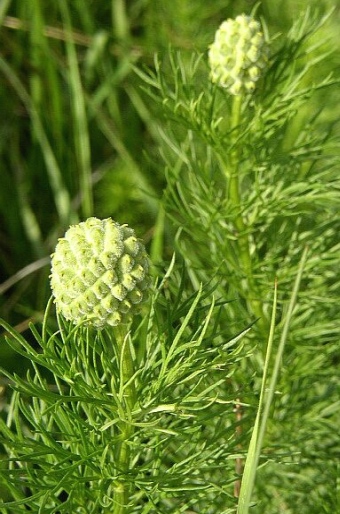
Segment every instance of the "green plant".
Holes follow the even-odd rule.
[[[216,307],[201,290],[186,297],[176,283],[169,285],[173,278],[173,264],[154,292],[150,312],[143,322],[130,328],[94,330],[71,325],[59,317],[59,330],[52,332],[48,327],[49,306],[41,335],[33,326],[32,330],[39,347],[35,349],[6,323],[2,322],[9,335],[9,344],[19,353],[30,359],[32,368],[24,379],[6,374],[13,384],[15,392],[8,409],[7,422],[1,421],[1,429],[10,459],[10,469],[1,475],[15,503],[3,506],[4,512],[24,512],[27,507],[45,512],[175,512],[184,508],[197,508],[209,513],[209,503],[225,505],[233,482],[233,458],[228,463],[224,460],[234,443],[235,421],[232,412],[235,401],[233,389],[219,390],[232,376],[239,362],[247,353],[237,339],[225,341],[217,323],[212,321]],[[221,487],[226,465],[231,472],[226,483]],[[229,439],[221,445],[221,437]]]
[[[338,449],[334,428],[339,415],[336,398],[339,382],[334,376],[334,362],[338,361],[338,330],[336,307],[340,286],[336,263],[339,259],[338,220],[335,214],[339,208],[338,153],[338,126],[321,107],[327,89],[330,99],[339,82],[332,74],[320,74],[329,56],[326,40],[315,37],[331,19],[307,12],[297,20],[283,39],[272,38],[268,65],[252,94],[229,95],[220,84],[209,85],[204,58],[171,51],[166,62],[155,61],[155,69],[148,72],[137,71],[145,81],[147,94],[162,106],[163,116],[161,131],[167,179],[163,206],[171,220],[177,250],[183,259],[193,286],[212,281],[219,296],[235,299],[227,308],[226,330],[232,330],[249,320],[259,319],[248,336],[256,347],[252,358],[234,380],[241,391],[245,383],[259,383],[253,376],[262,373],[270,324],[272,298],[268,294],[276,276],[278,281],[277,334],[285,327],[287,302],[305,249],[310,248],[304,268],[299,296],[286,343],[286,353],[273,418],[268,420],[269,439],[264,439],[263,467],[257,471],[257,480],[259,508],[269,512],[299,510],[306,512],[317,511],[325,496],[332,509],[336,501],[336,457]],[[311,463],[314,459],[313,447],[330,438],[330,456],[320,455],[319,464],[331,462],[329,486],[321,479],[311,498],[306,495],[302,484],[305,470],[309,478],[318,474]],[[274,438],[282,449],[282,462],[287,462],[287,476],[283,466],[269,462],[273,456],[269,437]],[[288,484],[290,472],[300,477],[301,489],[292,494]],[[314,417],[313,398],[317,398],[319,416]],[[304,446],[304,440],[315,442]],[[329,372],[332,377],[330,385],[327,376]],[[291,379],[296,386],[290,390]]]
[[[338,366],[339,242],[339,177],[339,128],[332,111],[337,103],[338,77],[330,73],[338,56],[331,56],[325,34],[335,32],[334,11],[327,16],[308,10],[278,36],[274,32],[279,18],[261,21],[260,12],[271,13],[266,1],[244,17],[229,4],[229,13],[240,21],[223,23],[214,44],[214,32],[220,23],[219,6],[209,15],[202,2],[177,1],[168,5],[149,3],[139,24],[140,2],[132,2],[129,10],[121,0],[111,2],[114,38],[93,33],[87,50],[76,49],[76,32],[69,37],[75,17],[66,0],[57,5],[64,26],[65,66],[49,62],[49,86],[62,76],[72,99],[69,125],[61,116],[49,127],[40,91],[42,74],[34,73],[29,89],[3,57],[0,68],[29,113],[40,178],[55,201],[54,217],[36,218],[19,180],[17,204],[25,222],[25,236],[40,259],[72,221],[74,228],[58,244],[53,258],[52,281],[57,313],[50,299],[41,324],[23,335],[3,320],[8,349],[26,361],[27,373],[3,371],[6,394],[0,421],[2,464],[0,470],[3,513],[34,512],[215,514],[258,512],[306,513],[336,512],[339,441]],[[115,204],[115,217],[149,237],[153,284],[148,283],[149,261],[141,242],[134,253],[127,242],[133,231],[110,220],[111,205]],[[34,0],[29,7],[38,15],[33,47],[35,59],[56,49],[52,44],[36,45],[44,27],[40,1]],[[150,292],[139,314],[132,301],[120,296],[114,302],[116,278],[122,288]],[[72,140],[80,173],[77,177],[71,148],[52,148],[48,141],[59,126]],[[107,225],[120,235],[118,261],[104,251],[102,236]],[[115,152],[90,176],[90,145],[98,150],[95,159],[107,151],[103,138]],[[94,9],[79,2],[76,21],[94,31]],[[161,50],[166,36],[180,26],[184,50]],[[193,49],[194,24],[185,23],[195,15],[197,23],[209,19],[208,32],[196,40],[198,52]],[[154,63],[145,51],[154,40],[160,47]],[[232,29],[237,59],[229,42],[224,48],[225,29]],[[53,107],[63,98],[60,86],[54,88]],[[163,29],[153,33],[151,28],[164,17]],[[68,259],[69,244],[78,258]],[[145,142],[149,160],[140,154]],[[96,281],[87,268],[96,269]],[[117,249],[114,237],[109,248]],[[90,218],[77,225],[78,218]]]

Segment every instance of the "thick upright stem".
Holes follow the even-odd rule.
[[[250,249],[248,228],[242,213],[242,201],[240,187],[240,175],[239,171],[240,155],[240,148],[238,144],[239,130],[241,114],[241,108],[243,99],[242,95],[238,95],[233,98],[231,117],[231,149],[228,161],[228,165],[224,168],[227,180],[227,197],[235,212],[235,225],[238,235],[237,243],[240,260],[244,274],[247,280],[246,291],[244,291],[247,297],[247,302],[251,311],[253,311],[255,315],[261,319],[260,324],[263,325],[263,315],[262,304],[257,298],[257,290],[253,275],[253,270]]]
[[[133,433],[133,425],[131,421],[131,412],[136,400],[136,394],[135,385],[132,379],[134,372],[134,368],[129,343],[127,339],[127,332],[124,327],[116,327],[115,331],[117,348],[117,354],[119,359],[120,373],[120,389],[122,401],[122,410],[124,413],[124,417],[120,422],[118,426],[120,433],[120,441],[117,445],[115,454],[117,471],[122,477],[120,481],[115,484],[115,504],[113,514],[126,514],[128,510],[129,497],[131,492],[130,488],[130,484],[126,479],[126,475],[129,471],[130,463],[130,440]]]

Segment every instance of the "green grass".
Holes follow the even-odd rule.
[[[339,507],[339,305],[340,301],[339,176],[339,63],[338,34],[340,3],[336,0],[312,1],[307,12],[304,3],[291,0],[272,2],[182,0],[159,2],[144,0],[80,1],[7,0],[0,2],[0,310],[4,331],[0,333],[1,443],[0,498],[18,501],[15,507],[0,507],[4,513],[25,512],[25,502],[36,512],[114,512],[107,505],[115,495],[115,457],[125,466],[130,457],[133,464],[121,493],[124,502],[130,490],[130,513],[236,513],[333,514]],[[132,226],[144,240],[153,261],[155,287],[147,315],[135,322],[129,341],[138,396],[135,411],[124,399],[127,377],[122,377],[115,337],[109,333],[93,336],[72,330],[49,309],[49,256],[68,226],[91,216],[110,217]],[[271,39],[269,65],[254,94],[238,102],[210,83],[206,50],[222,20],[255,10]],[[30,484],[31,495],[21,487],[24,468]],[[112,457],[111,440],[121,449]],[[5,452],[15,460],[6,468]],[[22,459],[22,469],[13,463]]]

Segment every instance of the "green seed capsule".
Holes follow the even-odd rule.
[[[55,251],[52,255],[52,263],[50,279],[52,291],[57,309],[65,318],[75,323],[101,328],[107,325],[115,326],[119,324],[129,322],[140,309],[141,304],[148,299],[148,291],[150,287],[149,260],[143,244],[137,238],[133,230],[125,225],[119,225],[110,218],[102,220],[92,217],[84,222],[70,227],[63,238],[59,239]]]
[[[229,19],[223,22],[215,34],[215,42],[210,46],[208,55],[211,72],[210,75],[212,82],[224,87],[231,95],[239,95],[246,92],[251,92],[255,89],[256,83],[268,61],[268,46],[262,33],[260,24],[255,20],[245,14],[237,16],[235,20]]]

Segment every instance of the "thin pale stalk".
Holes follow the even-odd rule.
[[[249,446],[240,488],[237,514],[248,514],[251,497],[255,481],[256,473],[261,446],[259,446],[259,430],[264,401],[267,378],[274,336],[276,310],[277,308],[277,284],[275,284],[271,323],[263,372],[259,403],[256,417]]]
[[[278,349],[275,356],[274,367],[267,392],[266,384],[270,358],[272,351],[275,323],[275,318],[277,299],[277,292],[275,288],[271,325],[263,374],[259,404],[251,440],[249,448],[242,480],[237,514],[248,514],[250,506],[251,497],[255,481],[256,474],[265,432],[269,416],[270,409],[276,388],[280,368],[282,364],[282,358],[297,299],[303,272],[307,258],[308,250],[306,247],[303,253],[301,259],[284,323]]]

